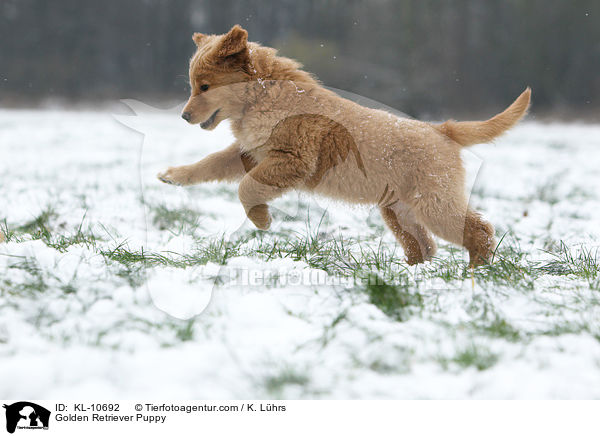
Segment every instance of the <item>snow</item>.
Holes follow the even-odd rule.
[[[134,110],[151,110],[137,117],[89,111],[0,111],[0,144],[1,150],[0,221],[5,218],[10,228],[24,224],[51,206],[53,227],[71,235],[80,227],[99,237],[96,249],[79,243],[62,252],[36,240],[0,243],[0,397],[5,398],[184,398],[438,398],[513,399],[596,398],[600,397],[600,338],[598,295],[585,281],[543,276],[529,293],[502,287],[493,292],[469,281],[449,283],[433,278],[422,291],[430,305],[402,322],[392,320],[347,283],[327,284],[323,272],[299,260],[232,256],[224,267],[214,262],[183,269],[158,264],[139,275],[99,254],[124,244],[130,250],[174,255],[194,252],[196,243],[189,233],[160,228],[152,220],[152,207],[160,205],[172,210],[187,209],[198,214],[194,235],[235,238],[251,229],[237,200],[236,186],[212,184],[185,189],[159,183],[154,176],[165,167],[190,163],[230,144],[233,139],[226,123],[209,133],[180,121],[177,108],[157,110],[129,101]],[[518,234],[520,247],[537,259],[548,259],[541,241],[549,240],[598,249],[600,125],[528,123],[517,127],[494,144],[475,146],[464,153],[474,186],[471,202],[503,232]],[[354,237],[373,231],[364,222],[383,223],[375,210],[291,194],[274,202],[273,233],[306,233],[305,213],[315,223],[326,209],[330,217],[326,227]],[[483,317],[489,304],[529,337],[515,342],[471,331],[463,325]],[[451,361],[456,352],[473,346],[484,347],[499,358],[485,371]],[[533,334],[555,324],[585,324],[588,328],[554,335]],[[389,231],[382,238],[391,247],[394,243]],[[226,277],[225,285],[214,285],[216,276]],[[248,278],[234,275],[246,270]]]

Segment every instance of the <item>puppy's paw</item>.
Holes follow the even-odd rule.
[[[489,265],[493,256],[493,252],[489,249],[487,250],[473,250],[469,252],[470,258],[469,267],[472,268],[485,265]]]
[[[272,220],[271,216],[268,210],[268,206],[266,204],[263,204],[252,207],[247,213],[248,218],[253,222],[258,229],[263,230],[269,230]]]
[[[180,186],[183,186],[191,184],[191,174],[189,170],[185,167],[170,167],[165,171],[157,174],[157,178],[164,183]]]
[[[421,247],[421,250],[423,254],[423,260],[426,261],[431,261],[435,255],[437,251],[437,247],[436,243],[432,240],[428,240],[430,241],[426,241]]]
[[[406,262],[410,265],[414,265],[426,262],[432,260],[437,250],[436,244],[432,241],[417,247],[411,247],[411,249],[407,249],[405,253],[407,258],[406,257]]]
[[[412,253],[406,253],[406,262],[407,264],[412,266],[413,265],[424,263],[426,259],[424,258],[420,252],[416,252]]]

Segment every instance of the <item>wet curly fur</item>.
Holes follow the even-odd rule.
[[[247,31],[236,25],[225,35],[192,35],[198,49],[190,61],[191,96],[181,115],[190,123],[212,131],[223,119],[229,119],[236,141],[227,148],[191,165],[170,168],[157,176],[165,183],[187,185],[211,181],[239,181],[239,198],[249,219],[260,229],[268,229],[271,223],[268,202],[292,189],[305,190],[353,203],[378,205],[384,220],[404,249],[409,265],[431,260],[437,250],[432,233],[450,242],[464,246],[469,251],[471,266],[489,262],[495,244],[493,227],[469,207],[464,190],[464,173],[460,153],[462,147],[492,140],[518,122],[528,110],[531,92],[528,87],[504,112],[484,122],[448,122],[438,125],[394,116],[388,112],[362,107],[327,90],[295,61],[278,55],[276,50],[247,41]]]

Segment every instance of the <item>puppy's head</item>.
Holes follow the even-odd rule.
[[[191,87],[191,95],[183,110],[182,117],[191,124],[199,124],[203,129],[212,130],[224,119],[234,117],[241,112],[243,104],[236,95],[240,84],[249,80],[251,76],[249,69],[250,62],[247,36],[247,32],[236,24],[229,32],[223,35],[206,35],[195,32],[193,39],[198,49],[190,61],[189,76]]]

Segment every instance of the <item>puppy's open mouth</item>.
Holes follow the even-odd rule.
[[[200,127],[204,129],[205,129],[211,126],[214,122],[217,115],[220,110],[221,109],[217,109],[207,120],[201,123],[200,122]]]

